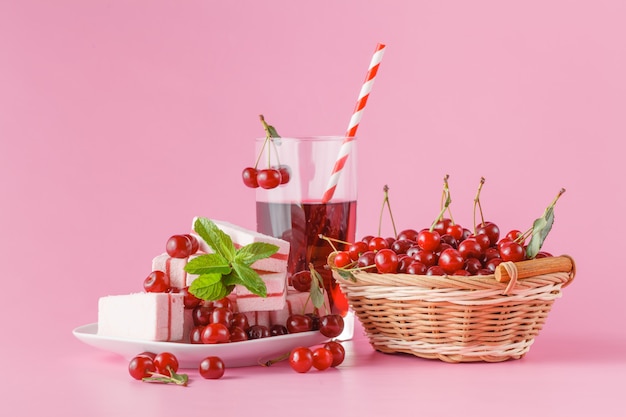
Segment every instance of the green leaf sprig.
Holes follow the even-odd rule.
[[[255,294],[262,297],[267,297],[267,289],[265,283],[251,265],[258,260],[270,257],[279,250],[278,246],[262,242],[254,242],[236,249],[230,236],[224,232],[212,221],[203,217],[198,217],[194,222],[194,230],[209,246],[213,251],[213,253],[204,254],[190,260],[184,268],[187,273],[199,275],[188,288],[190,293],[203,300],[219,300],[230,294],[236,285],[242,285]]]

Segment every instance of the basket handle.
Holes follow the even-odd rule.
[[[572,279],[575,274],[575,265],[573,259],[566,254],[561,256],[540,258],[532,260],[523,261],[513,263],[517,271],[516,276],[517,279],[522,279],[539,275],[560,272],[565,272],[570,273]],[[511,278],[506,264],[510,262],[504,262],[497,266],[495,272],[495,279],[499,282],[509,282]]]

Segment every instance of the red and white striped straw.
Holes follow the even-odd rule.
[[[381,61],[385,50],[385,44],[378,44],[376,48],[368,69],[365,80],[360,91],[358,99],[348,127],[344,141],[341,147],[326,190],[322,198],[322,203],[327,203],[333,196],[338,183],[341,172],[344,167],[351,150],[354,139],[366,104],[370,93]]]

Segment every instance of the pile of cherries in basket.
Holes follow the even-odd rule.
[[[345,269],[357,269],[377,273],[400,273],[420,275],[461,275],[465,276],[493,274],[497,265],[505,261],[519,262],[526,259],[524,244],[525,236],[518,230],[511,230],[500,240],[500,229],[495,223],[485,222],[476,227],[475,233],[445,217],[437,222],[433,229],[423,229],[419,231],[412,229],[403,230],[394,238],[384,238],[380,236],[366,236],[361,240],[350,244],[346,250],[335,253],[333,261],[336,268]],[[546,252],[540,252],[536,257],[552,256]]]

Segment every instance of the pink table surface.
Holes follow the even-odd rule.
[[[491,0],[433,2],[412,0],[365,2],[361,0],[298,2],[288,0],[242,1],[0,0],[0,275],[3,296],[0,302],[0,413],[4,416],[63,415],[99,416],[144,415],[316,415],[611,416],[626,416],[623,384],[626,373],[626,281],[623,276],[626,199],[623,143],[626,136],[626,3],[619,0],[506,2]],[[335,135],[345,131],[373,50],[380,41],[388,46],[357,135],[359,174],[357,237],[378,232],[383,185],[388,184],[397,228],[429,226],[439,209],[443,176],[449,173],[455,219],[465,226],[473,222],[472,203],[480,176],[487,178],[482,197],[486,217],[506,229],[527,229],[562,187],[568,189],[555,208],[555,224],[546,242],[546,250],[575,257],[578,276],[556,302],[545,327],[525,359],[497,364],[453,364],[374,352],[359,330],[340,369],[299,375],[284,365],[231,369],[220,381],[204,381],[193,371],[189,388],[147,385],[129,378],[124,359],[81,343],[71,333],[75,327],[96,321],[98,297],[139,291],[153,257],[161,253],[168,236],[188,231],[192,217],[201,215],[254,228],[254,192],[241,184],[241,169],[254,162],[253,139],[263,134],[257,115],[262,114],[284,135]],[[392,235],[389,217],[383,217],[381,234]]]

